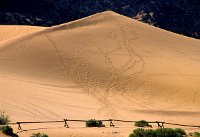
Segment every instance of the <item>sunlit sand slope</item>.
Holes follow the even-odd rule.
[[[37,31],[42,29],[45,27],[39,27],[29,26],[25,26],[9,25],[0,25],[0,42],[11,39],[12,38],[14,38],[23,34],[25,34]]]
[[[24,120],[37,120],[71,118],[83,119],[96,118],[110,118],[159,120],[174,121],[184,123],[197,123],[200,117],[200,41],[182,36],[156,28],[117,14],[113,12],[104,12],[79,20],[30,33],[0,44],[0,103],[1,109],[10,114],[13,121]]]

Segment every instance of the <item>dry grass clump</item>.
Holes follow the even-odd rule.
[[[9,121],[9,119],[7,115],[6,116],[5,112],[1,112],[0,110],[0,125],[7,125]]]

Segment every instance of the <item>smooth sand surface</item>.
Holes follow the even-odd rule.
[[[46,27],[42,27],[28,26],[12,25],[0,25],[0,42],[2,42],[8,40],[12,38],[15,38],[21,35],[30,33],[36,31],[44,29]]]
[[[49,28],[41,29],[0,43],[0,109],[7,112],[12,122],[23,121],[37,121],[71,119],[108,119],[139,120],[144,119],[150,121],[162,121],[189,124],[200,125],[200,41],[165,31],[109,11],[97,14],[83,19]],[[62,127],[64,123],[41,125],[36,124],[30,125],[21,125],[25,129],[40,129],[39,131],[31,130],[27,132],[18,133],[21,137],[26,137],[33,132],[44,132],[53,137],[97,137],[117,136],[126,137],[133,129],[133,123],[128,124],[124,123],[116,123],[117,128],[108,128],[96,129],[84,128],[84,123],[79,123],[73,122],[69,125],[74,128],[66,129],[57,127]],[[12,37],[12,30],[6,37]],[[191,131],[194,129],[186,128]],[[43,130],[39,128],[48,128]]]

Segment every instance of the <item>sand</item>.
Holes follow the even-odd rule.
[[[84,18],[76,21],[47,28],[38,28],[26,34],[26,30],[16,32],[12,29],[8,32],[4,30],[7,35],[0,34],[1,41],[0,46],[0,109],[7,112],[12,122],[23,121],[37,121],[71,119],[108,119],[139,120],[144,119],[149,121],[153,120],[189,124],[200,125],[200,62],[200,41],[163,30],[137,21],[110,11],[108,11]],[[133,130],[133,123],[128,124],[124,123],[116,123],[118,128],[84,128],[84,123],[80,123],[72,122],[69,129],[62,128],[64,123],[57,124],[29,125],[22,125],[24,129],[31,129],[48,128],[19,133],[20,136],[25,137],[29,136],[32,132],[43,132],[47,133],[51,136],[68,137],[118,136],[125,137]],[[190,128],[186,129],[190,131],[194,130]]]
[[[5,134],[1,133],[0,132],[0,136],[3,137],[7,137]]]
[[[36,31],[41,30],[46,27],[42,27],[28,26],[12,25],[0,25],[0,42],[2,42],[10,39],[15,38],[19,36],[25,34],[23,35],[28,35],[26,34]]]

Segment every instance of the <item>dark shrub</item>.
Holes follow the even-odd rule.
[[[145,129],[147,130],[140,128],[139,129],[135,129],[132,134],[129,135],[129,137],[184,137],[186,134],[184,130],[180,129],[173,129],[169,128],[161,129],[151,130],[153,129]]]
[[[136,134],[135,136],[132,132],[129,136],[130,137],[136,137]]]
[[[157,137],[182,137],[186,134],[184,130],[179,129],[165,128],[163,129],[156,129],[156,131]]]
[[[144,129],[140,128],[136,129],[133,131],[133,132],[132,136],[128,136],[131,137],[144,137],[145,131]]]
[[[1,131],[5,134],[13,137],[17,137],[19,136],[13,133],[13,129],[9,126],[1,126],[0,128],[0,132]]]
[[[149,129],[146,130],[141,128],[137,128],[139,129],[135,129],[132,134],[129,135],[129,137],[156,137],[156,133],[155,130]]]
[[[136,121],[135,124],[135,126],[140,127],[152,127],[148,122],[144,120],[139,120],[141,121]]]
[[[39,133],[33,133],[31,137],[48,137],[48,135],[47,134]]]
[[[175,134],[174,129],[168,128],[164,128],[166,129],[157,129],[156,131],[157,137],[179,137],[175,135],[177,134],[176,133]]]
[[[198,132],[194,132],[196,133],[191,133],[190,132],[191,136],[196,137],[200,137],[200,133]]]
[[[145,129],[145,133],[144,137],[156,137],[156,131],[151,129],[147,129],[146,131]]]
[[[4,125],[8,124],[9,120],[7,114],[6,116],[4,112],[0,112],[0,125]]]
[[[176,133],[183,135],[186,135],[186,133],[183,129],[179,128],[176,128],[174,129]]]
[[[105,125],[103,125],[103,122],[99,120],[92,119],[87,121],[86,122],[86,127],[105,127]]]

